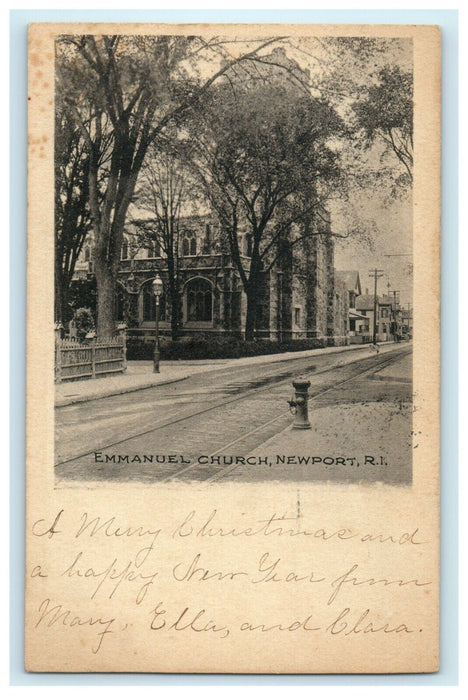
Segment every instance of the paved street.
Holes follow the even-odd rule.
[[[292,395],[291,380],[301,375],[311,379],[310,419],[315,428],[320,411],[328,410],[328,426],[343,420],[354,435],[359,434],[349,412],[351,406],[360,406],[386,413],[388,404],[395,406],[407,444],[410,431],[411,371],[409,346],[386,346],[385,351],[377,355],[365,347],[355,352],[296,359],[283,362],[268,362],[214,370],[193,376],[177,383],[81,403],[56,409],[56,474],[58,485],[71,481],[98,481],[109,480],[146,482],[177,479],[204,481],[234,479],[329,478],[329,474],[314,470],[295,470],[280,464],[275,469],[255,464],[242,465],[242,458],[253,454],[264,455],[264,442],[279,439],[302,445],[305,438],[315,434],[315,430],[302,432],[287,430],[293,419],[286,402]],[[407,482],[411,477],[409,446],[399,460],[403,464],[391,473],[382,469],[369,473],[373,479]],[[326,453],[349,451],[336,434],[330,434],[320,449]],[[386,451],[381,438],[376,431],[366,434],[367,454],[372,454],[372,442],[379,437],[374,448]],[[354,478],[355,471],[348,466],[335,473],[340,480]],[[406,363],[402,371],[396,370],[392,378],[392,369],[402,363]],[[229,464],[232,459],[239,462],[234,469]]]
[[[265,459],[253,469],[247,465],[227,466],[215,476],[216,481],[308,481],[321,481],[362,484],[379,482],[403,485],[412,483],[412,450],[417,448],[418,438],[412,434],[412,415],[411,384],[412,362],[411,354],[405,354],[380,369],[362,374],[316,397],[311,403],[309,414],[311,429],[307,431],[292,430],[290,426],[265,442],[254,454],[260,453]]]

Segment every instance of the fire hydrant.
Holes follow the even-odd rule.
[[[295,397],[288,402],[292,410],[295,409],[295,420],[292,426],[292,429],[312,429],[308,417],[308,390],[310,386],[310,381],[298,379],[292,382],[295,390]]]

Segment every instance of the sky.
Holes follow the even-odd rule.
[[[335,266],[337,270],[359,270],[362,291],[373,293],[374,279],[368,275],[376,268],[384,271],[378,282],[378,294],[386,293],[390,290],[398,290],[400,302],[405,305],[412,302],[412,235],[413,231],[411,191],[398,190],[398,197],[393,197],[390,189],[392,180],[377,186],[351,187],[347,202],[335,202],[330,204],[332,230],[351,235],[344,240],[337,238],[335,244]],[[385,65],[396,65],[406,72],[412,70],[412,41],[396,39],[379,42],[375,45],[363,45],[362,61],[358,52],[344,50],[337,56],[333,45],[324,47],[322,66],[333,65],[337,75],[338,89],[343,83],[343,90],[350,96],[337,98],[337,109],[344,115],[356,96],[353,87],[366,86],[373,82],[378,71]],[[394,168],[397,175],[400,171],[399,163],[393,154],[385,155],[382,147],[377,142],[374,147],[359,154],[371,169],[377,171],[383,166]],[[318,64],[311,61],[309,68],[312,80]],[[307,51],[316,55],[317,48],[311,44]],[[355,228],[363,230],[364,235],[351,233]],[[353,158],[353,150],[348,157]]]
[[[388,290],[398,290],[400,302],[405,306],[412,301],[412,273],[411,269],[412,259],[411,253],[403,252],[411,249],[411,213],[408,218],[409,236],[403,218],[399,212],[395,217],[390,211],[387,219],[381,221],[379,232],[375,242],[374,250],[355,244],[346,245],[337,240],[335,247],[335,269],[340,270],[359,270],[362,292],[366,294],[366,288],[373,294],[373,279],[370,275],[370,271],[376,268],[384,272],[378,283],[378,294],[387,294]],[[400,240],[404,245],[399,245]]]
[[[368,190],[353,198],[353,208],[358,210],[361,221],[372,230],[372,241],[361,240],[358,236],[355,240],[352,235],[346,240],[335,239],[335,266],[337,270],[359,270],[363,294],[368,287],[370,293],[373,293],[373,279],[369,278],[369,271],[376,268],[383,271],[383,277],[378,280],[378,294],[387,293],[388,289],[399,291],[400,302],[405,306],[412,301],[412,204],[411,197],[403,197],[388,205],[376,191]],[[331,221],[339,227],[339,222],[346,218],[346,213],[336,212]]]

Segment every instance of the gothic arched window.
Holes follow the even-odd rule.
[[[212,321],[212,301],[213,297],[211,284],[208,281],[201,278],[197,278],[189,282],[186,287],[187,301],[187,321]]]
[[[158,240],[154,240],[149,243],[147,250],[147,257],[149,258],[160,257],[161,255],[161,250],[160,241]]]
[[[189,233],[184,236],[182,246],[182,252],[183,256],[195,256],[197,253],[197,241],[195,233]]]

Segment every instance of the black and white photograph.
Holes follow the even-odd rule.
[[[439,664],[439,400],[440,32],[436,26],[389,25],[171,24],[45,23],[29,26],[28,141],[28,285],[25,665],[32,672],[339,674],[436,672]]]
[[[55,475],[58,488],[80,482],[231,482],[308,481],[412,485],[413,438],[412,344],[413,330],[412,184],[413,180],[413,42],[411,38],[276,36],[66,35],[55,38]]]

